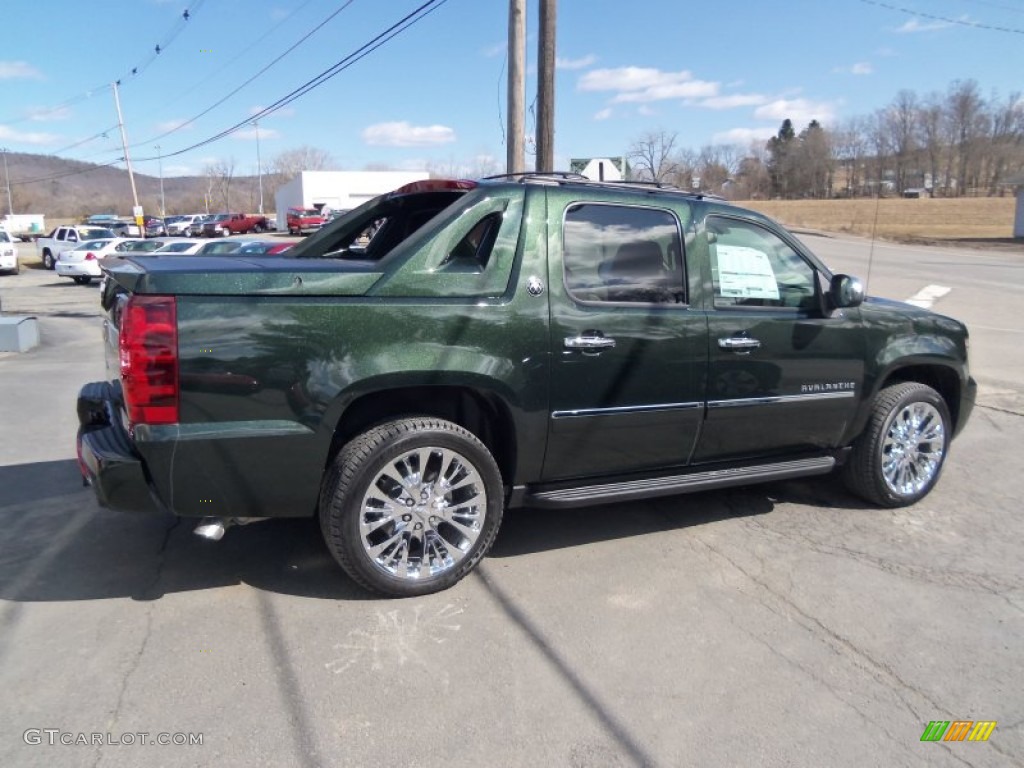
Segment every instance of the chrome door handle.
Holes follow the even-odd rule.
[[[723,349],[739,352],[748,352],[753,349],[759,348],[762,344],[759,340],[747,337],[730,337],[718,339],[718,346]]]
[[[593,351],[615,347],[616,343],[615,339],[607,337],[595,335],[581,335],[573,337],[565,337],[564,342],[565,349],[576,349],[586,351]]]

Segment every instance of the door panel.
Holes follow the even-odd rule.
[[[857,310],[824,313],[821,281],[815,268],[789,242],[758,224],[714,215],[706,221],[713,301],[709,316],[709,371],[706,420],[694,458],[695,462],[742,459],[837,446],[849,420],[853,418],[864,377],[864,342]]]
[[[586,204],[566,206],[564,242],[552,245],[553,257],[549,259],[552,361],[551,416],[543,479],[550,481],[685,465],[690,458],[703,415],[703,396],[707,359],[706,313],[689,309],[685,303],[679,216],[670,211],[623,206]],[[560,246],[564,246],[565,272],[562,265]]]

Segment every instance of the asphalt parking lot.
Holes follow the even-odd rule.
[[[0,766],[260,765],[337,766],[1015,766],[1024,754],[1024,488],[1020,446],[1024,441],[1020,256],[894,248],[874,255],[872,289],[883,295],[906,299],[941,274],[955,287],[934,308],[968,320],[982,396],[972,420],[953,447],[938,489],[919,505],[898,511],[869,508],[826,478],[556,513],[530,509],[508,514],[493,551],[474,574],[446,593],[409,600],[377,600],[352,584],[330,558],[313,521],[275,521],[231,530],[220,543],[199,540],[186,522],[102,511],[81,483],[75,460],[75,395],[82,384],[105,376],[96,285],[79,286],[33,266],[0,279],[2,309],[37,316],[44,343],[28,354],[0,353]],[[921,742],[924,727],[932,720],[996,720],[988,742]],[[866,267],[857,244],[813,238],[812,245],[843,270]],[[160,735],[201,737],[202,744],[149,744]],[[929,280],[914,276],[927,263]]]

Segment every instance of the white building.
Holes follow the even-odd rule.
[[[275,198],[278,231],[287,231],[286,217],[289,208],[321,208],[326,205],[332,210],[344,210],[354,208],[372,198],[412,182],[429,178],[427,171],[373,171],[359,172],[337,171],[304,171],[278,189]]]
[[[597,158],[576,158],[570,159],[570,171],[584,176],[591,180],[600,181],[621,181],[628,177],[629,167],[625,157],[599,157]]]

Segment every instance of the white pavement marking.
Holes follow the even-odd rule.
[[[925,287],[913,296],[906,300],[906,303],[923,308],[930,308],[934,301],[946,295],[951,291],[950,287],[932,284]]]

